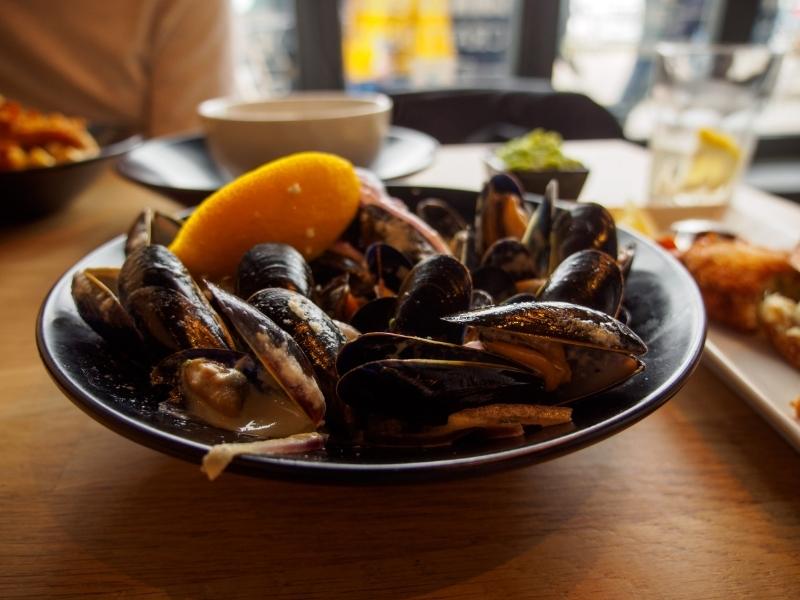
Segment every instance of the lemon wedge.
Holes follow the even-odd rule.
[[[683,191],[695,191],[700,189],[714,190],[731,182],[736,176],[741,159],[742,152],[738,144],[730,135],[711,128],[702,128],[697,131],[698,146],[687,174],[681,187]]]

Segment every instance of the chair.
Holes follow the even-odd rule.
[[[623,133],[619,124],[610,112],[584,95],[575,93],[483,90],[444,90],[400,93],[393,94],[393,124],[426,132],[442,143],[481,143],[506,141],[537,127],[557,131],[566,139],[623,138]]]

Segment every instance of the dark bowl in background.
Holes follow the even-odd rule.
[[[483,159],[490,176],[500,173],[508,173],[512,175],[519,181],[526,192],[540,195],[544,195],[547,184],[553,179],[558,180],[559,190],[558,198],[568,200],[577,200],[589,173],[588,169],[556,170],[535,171],[531,170],[507,170],[504,161],[493,153]]]
[[[123,154],[137,145],[142,138],[121,127],[102,125],[93,125],[88,128],[101,148],[99,154],[91,158],[71,163],[64,163],[49,167],[41,167],[17,171],[0,172],[0,199],[4,208],[0,222],[21,221],[43,216],[59,210],[67,205],[99,175],[105,167],[108,160]]]

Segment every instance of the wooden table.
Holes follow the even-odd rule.
[[[596,445],[545,464],[463,481],[392,487],[337,487],[266,481],[229,474],[210,484],[195,466],[137,445],[98,425],[71,404],[49,379],[34,349],[34,320],[40,303],[53,281],[83,254],[123,230],[144,205],[170,210],[176,205],[108,174],[66,211],[35,223],[0,233],[0,305],[4,311],[0,352],[0,441],[0,597],[307,598],[475,598],[800,598],[800,456],[703,365],[669,404],[631,428]],[[575,145],[591,165],[616,162],[616,152],[641,165],[644,152],[613,142]],[[461,173],[475,173],[475,149],[443,148],[435,167],[412,178],[420,183],[453,163]],[[616,178],[635,190],[645,174],[618,172]],[[796,209],[769,198],[768,209],[795,215]],[[590,187],[593,196],[603,191],[595,181]],[[754,191],[745,190],[749,198],[764,199]]]

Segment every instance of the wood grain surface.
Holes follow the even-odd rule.
[[[800,456],[702,365],[679,394],[649,418],[606,441],[548,463],[489,476],[445,483],[376,487],[319,486],[253,479],[229,474],[210,484],[195,466],[134,444],[97,424],[72,405],[51,382],[38,357],[34,341],[34,322],[40,303],[56,278],[86,252],[122,231],[145,204],[169,210],[177,206],[108,174],[66,211],[39,222],[0,230],[0,306],[3,310],[0,352],[0,598],[355,598],[359,599],[408,598],[800,598]]]

